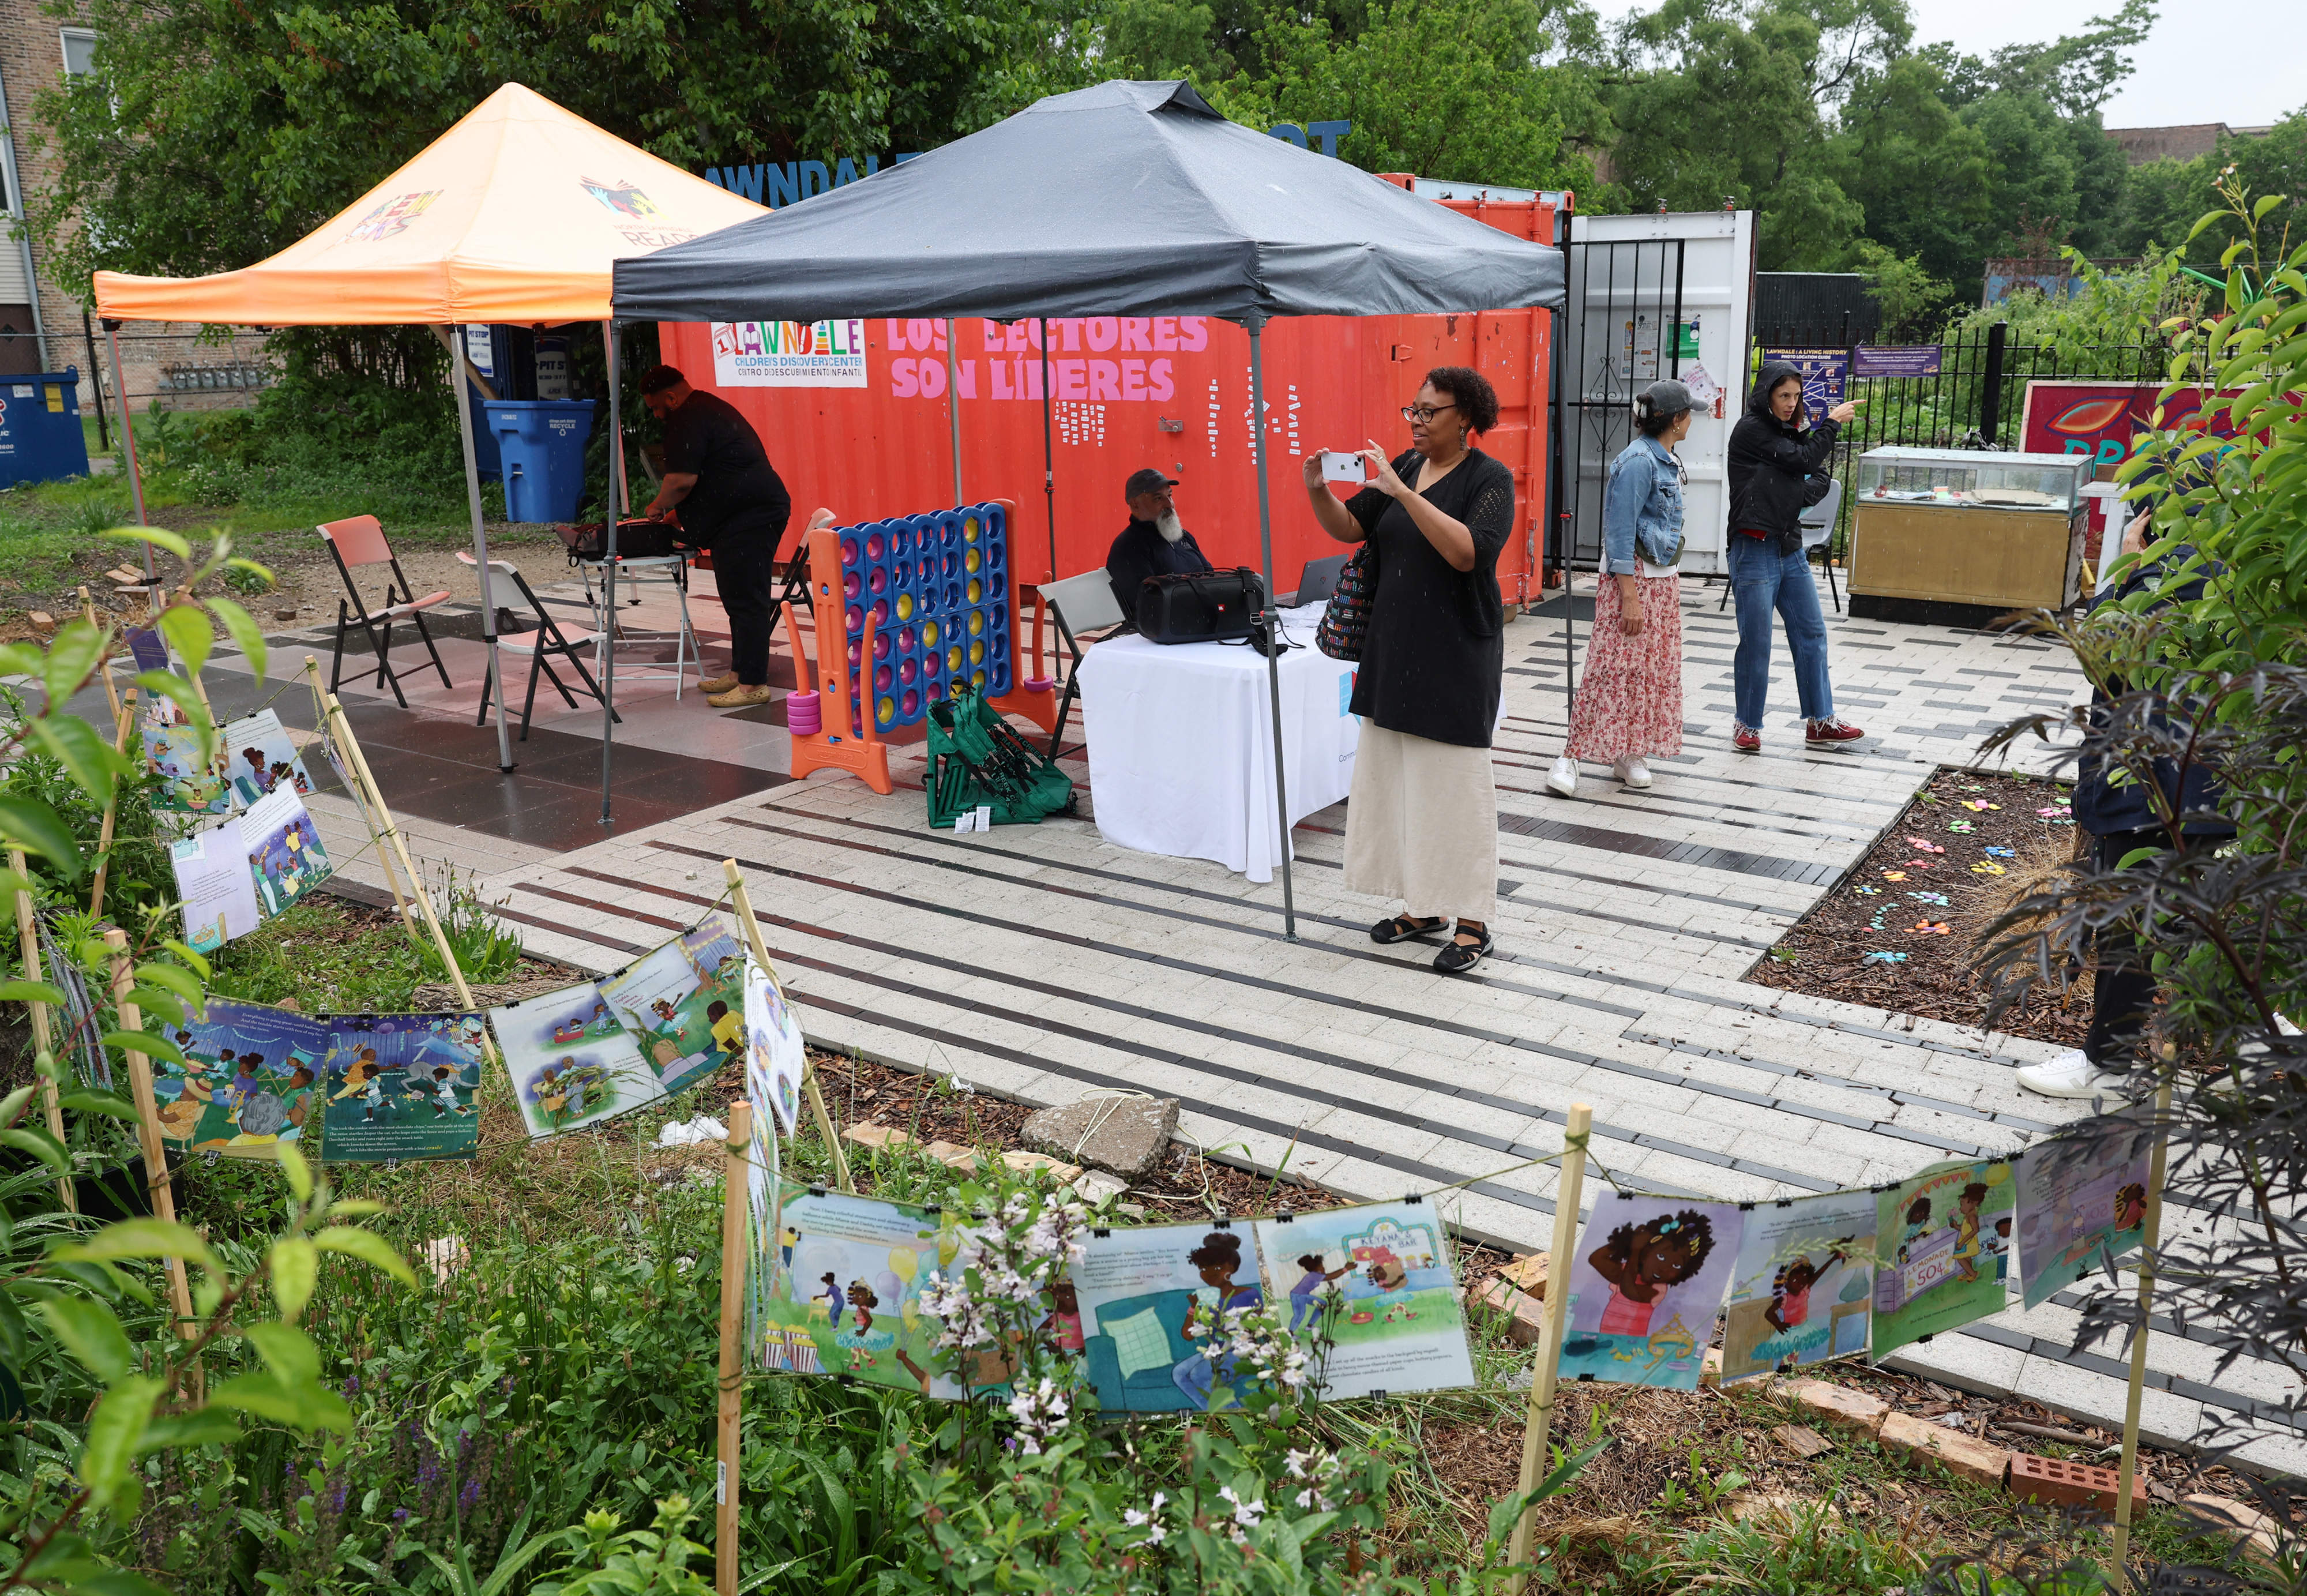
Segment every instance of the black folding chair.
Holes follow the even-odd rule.
[[[515,565],[493,557],[488,563],[493,578],[510,580],[535,619],[535,630],[512,631],[518,618],[510,605],[498,604],[497,646],[500,653],[528,654],[532,661],[522,712],[520,741],[527,738],[540,670],[573,710],[579,703],[552,668],[550,656],[562,656],[573,668],[585,690],[598,701],[604,694],[586,666],[580,650],[596,645],[596,633],[588,629],[570,634],[556,622]],[[491,706],[493,684],[485,674],[476,725],[485,725]],[[457,555],[459,562],[477,571],[478,562],[469,551],[459,549]],[[622,725],[622,716],[612,711],[612,719]]]
[[[452,594],[444,588],[419,599],[401,570],[375,516],[363,515],[321,525],[316,528],[330,548],[351,603],[341,598],[331,665],[330,692],[339,685],[344,639],[355,625],[364,630],[377,657],[377,685],[390,684],[402,708],[409,707],[399,682],[401,674],[390,667],[389,656],[394,622],[404,619],[413,623],[445,686],[453,687],[425,622],[422,611],[447,601]],[[386,564],[391,571],[380,609],[371,613],[353,575],[354,569]]]

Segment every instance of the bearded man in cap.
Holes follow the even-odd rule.
[[[1125,495],[1132,519],[1111,546],[1104,566],[1126,624],[1134,627],[1139,591],[1145,580],[1157,575],[1201,573],[1213,568],[1179,518],[1172,492],[1179,481],[1150,468],[1136,471],[1126,483]]]

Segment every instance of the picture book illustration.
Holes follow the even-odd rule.
[[[184,922],[184,940],[195,951],[207,952],[256,929],[263,915],[239,819],[228,819],[172,843],[171,859]]]
[[[753,1322],[752,1366],[809,1374],[846,1374],[862,1382],[951,1398],[961,1394],[954,1382],[933,1374],[939,1325],[920,1308],[921,1294],[944,1264],[951,1231],[939,1214],[921,1207],[810,1189],[786,1182],[782,1188],[782,1230],[776,1239],[776,1264]]]
[[[2016,1216],[2016,1245],[2026,1306],[2034,1307],[2141,1245],[2153,1144],[2150,1133],[2131,1128],[2097,1135],[2062,1135],[2032,1146],[2021,1160]],[[1998,1279],[2010,1259],[2007,1230],[2012,1217],[2007,1214],[1997,1223],[2006,1243],[1994,1256]]]
[[[313,791],[312,779],[296,743],[276,712],[268,708],[221,727],[220,734],[225,752],[225,765],[236,809],[246,809],[277,790],[287,789],[304,797]]]
[[[1331,1210],[1255,1223],[1255,1234],[1277,1307],[1286,1288],[1289,1327],[1308,1348],[1317,1334],[1330,1342],[1325,1357],[1316,1349],[1323,1397],[1331,1400],[1473,1385],[1474,1377],[1461,1308],[1441,1223],[1427,1204],[1399,1203]]]
[[[316,828],[294,787],[279,788],[255,802],[240,819],[240,835],[258,898],[266,918],[282,913],[333,872]]]
[[[1928,1334],[1934,1334],[2000,1311],[2005,1304],[2005,1266],[1987,1239],[2004,1234],[2003,1223],[2013,1217],[2016,1186],[2010,1162],[1959,1160],[1935,1163],[1877,1194],[1877,1266],[1870,1351],[1877,1357]]]
[[[764,1101],[757,1102],[757,1111],[774,1108],[776,1121],[789,1135],[795,1128],[799,1094],[807,1060],[800,1023],[785,998],[773,972],[748,958],[745,963],[743,1010],[748,1052],[747,1077],[750,1085],[759,1071]]]
[[[601,992],[659,1078],[667,1094],[676,1094],[740,1056],[745,1048],[742,948],[734,924],[717,912],[601,983]]]
[[[778,1200],[780,1153],[771,1098],[776,1089],[766,1055],[757,1049],[747,1051],[744,1075],[747,1097],[751,1111],[746,1170],[749,1222],[745,1305],[746,1346],[760,1347],[768,1304],[781,1272],[789,1266],[793,1233],[784,1220]]]
[[[198,738],[186,714],[169,697],[147,691],[139,693],[137,725],[147,772],[160,777],[152,807],[164,811],[200,814],[229,814],[236,809],[229,783],[218,760],[202,759]],[[176,664],[162,637],[151,629],[131,629],[125,636],[137,671],[176,674]]]
[[[1561,1377],[1680,1389],[1696,1389],[1705,1351],[1740,1248],[1745,1214],[1735,1205],[1611,1192],[1596,1200],[1572,1262],[1567,1283],[1569,1324],[1560,1362]]]
[[[1726,1306],[1721,1377],[1725,1383],[1770,1372],[1784,1365],[1805,1365],[1867,1352],[1873,1296],[1877,1201],[1871,1190],[1825,1194],[1746,1209]]]
[[[313,1018],[271,1007],[211,998],[202,1017],[166,1030],[186,1056],[184,1066],[154,1060],[154,1087],[162,1136],[191,1151],[270,1159],[278,1143],[318,1143],[316,1086],[329,1040],[325,1027]]]
[[[1264,1306],[1266,1295],[1248,1223],[1234,1228],[1208,1224],[1137,1227],[1085,1237],[1085,1255],[1072,1266],[1070,1308],[1062,1291],[1051,1314],[1051,1332],[1061,1348],[1078,1338],[1085,1377],[1105,1411],[1163,1412],[1220,1409],[1238,1403],[1235,1361],[1224,1350],[1209,1351],[1217,1315]]]
[[[636,1038],[622,1027],[598,985],[587,983],[489,1010],[489,1017],[532,1138],[552,1136],[622,1113],[667,1095],[662,1078],[642,1057]]]
[[[476,1101],[485,1054],[482,1015],[473,1013],[324,1016],[328,1046],[322,1059],[325,1158],[332,1162],[375,1163],[390,1161],[470,1159],[477,1153],[481,1113]]]

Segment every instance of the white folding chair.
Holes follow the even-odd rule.
[[[1077,696],[1077,673],[1083,656],[1079,637],[1086,633],[1110,631],[1123,624],[1127,619],[1113,594],[1111,582],[1104,569],[1101,568],[1038,588],[1041,601],[1050,611],[1057,632],[1071,656],[1051,739],[1050,758],[1056,759],[1071,706]]]

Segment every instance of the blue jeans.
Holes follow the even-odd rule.
[[[1831,719],[1834,712],[1828,667],[1825,628],[1807,558],[1800,548],[1780,556],[1765,542],[1733,530],[1728,536],[1728,563],[1738,631],[1734,668],[1736,715],[1739,725],[1760,730],[1764,721],[1770,674],[1773,610],[1783,619],[1795,668],[1800,710],[1805,720]]]

